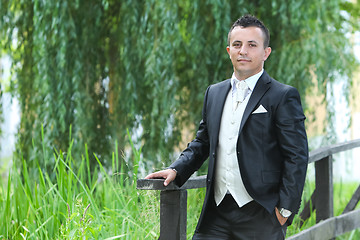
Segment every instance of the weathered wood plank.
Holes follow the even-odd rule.
[[[165,179],[138,179],[137,182],[137,189],[142,190],[154,190],[169,191],[174,190],[202,188],[206,187],[206,175],[202,175],[204,176],[193,177],[188,180],[182,187],[178,187],[174,182],[171,182],[166,188],[163,184]]]
[[[334,237],[340,236],[341,235],[347,232],[360,228],[360,209],[358,210],[352,211],[348,213],[344,214],[341,215],[336,217],[335,232],[336,235]]]
[[[161,191],[160,196],[160,235],[159,240],[167,240],[171,239],[176,240],[186,240],[186,231],[187,215],[187,211],[185,211],[187,207],[187,190],[176,190],[174,191]]]
[[[333,173],[332,156],[328,156],[319,161],[315,162],[315,171],[316,189],[317,193],[315,198],[314,203],[316,207],[316,221],[317,223],[325,219],[333,217],[334,214],[333,209]]]
[[[345,214],[325,220],[315,225],[314,226],[286,239],[288,240],[327,240],[341,235],[347,232],[360,228],[360,210],[356,210]]]
[[[348,150],[358,147],[360,147],[360,139],[356,139],[358,140],[354,140],[346,142],[335,144],[326,147],[322,147],[318,149],[314,150],[309,153],[309,163],[315,162],[320,160],[326,157],[334,154],[337,153]]]
[[[360,199],[360,184],[359,186],[353,195],[349,202],[345,208],[343,212],[343,214],[351,211],[354,210]]]

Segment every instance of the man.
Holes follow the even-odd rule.
[[[232,78],[210,86],[205,94],[202,117],[196,137],[168,169],[150,174],[145,178],[165,178],[165,187],[173,180],[180,186],[209,158],[207,181],[207,189],[202,211],[193,239],[232,239],[284,239],[287,227],[292,221],[299,208],[304,184],[308,161],[308,148],[304,122],[305,118],[302,108],[298,91],[294,88],[280,83],[270,77],[263,69],[264,63],[271,53],[269,31],[260,20],[247,14],[236,21],[229,31],[227,51],[233,65],[234,72]]]

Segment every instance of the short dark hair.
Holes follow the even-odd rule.
[[[229,47],[230,45],[230,36],[233,29],[238,26],[245,28],[250,27],[257,27],[261,29],[263,33],[264,37],[264,48],[268,47],[270,42],[270,35],[269,31],[262,21],[261,21],[257,18],[254,16],[248,14],[246,15],[245,15],[236,20],[231,27],[228,34],[228,40],[227,42]]]

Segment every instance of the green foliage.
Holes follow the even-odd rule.
[[[360,0],[355,0],[351,1],[345,1],[341,3],[341,9],[347,12],[349,16],[345,16],[345,21],[349,21],[351,26],[352,26],[352,32],[359,31],[360,31]]]
[[[105,169],[100,160],[96,158],[98,163],[94,168],[92,175],[88,170],[90,163],[87,152],[81,160],[74,159],[72,153],[73,140],[72,139],[66,153],[60,152],[53,155],[54,161],[53,171],[56,177],[50,178],[49,174],[42,171],[40,166],[37,170],[37,175],[30,177],[26,160],[23,161],[23,168],[18,172],[15,164],[10,173],[6,184],[0,183],[0,216],[2,220],[0,226],[0,239],[129,239],[155,239],[156,233],[154,226],[158,225],[159,198],[148,192],[138,192],[135,187],[136,179],[135,174],[140,158],[140,151],[134,148],[135,159],[132,168],[126,169],[122,166],[126,165],[125,159],[118,159],[116,154],[113,155],[112,161],[113,165],[110,169]],[[149,220],[155,224],[147,224]],[[118,150],[114,149],[114,153]]]
[[[119,1],[111,0],[76,0],[50,1],[0,0],[0,50],[12,58],[12,73],[11,92],[20,99],[21,117],[18,140],[18,159],[24,158],[29,166],[36,166],[35,155],[42,148],[40,127],[44,125],[44,138],[47,146],[63,151],[69,144],[71,134],[74,138],[73,149],[77,159],[81,159],[81,150],[86,142],[89,152],[96,154],[106,166],[110,165],[112,144],[117,140],[120,151],[124,151],[128,142],[126,129],[130,129],[136,143],[144,143],[143,156],[148,159],[146,168],[167,165],[172,160],[172,154],[181,137],[181,129],[194,127],[200,119],[204,91],[208,85],[230,77],[233,70],[225,50],[227,33],[233,21],[245,13],[252,13],[264,21],[270,28],[272,53],[266,64],[266,70],[279,81],[296,86],[303,97],[313,88],[312,80],[316,76],[318,88],[326,94],[327,83],[334,81],[339,77],[347,77],[347,87],[351,86],[351,75],[354,64],[350,41],[344,34],[352,31],[355,24],[354,18],[347,18],[341,10],[353,13],[353,5],[344,0],[313,1],[309,0],[273,1],[263,0],[250,1],[240,0],[208,0],[204,1],[178,0]],[[49,172],[54,162],[47,162],[50,158],[39,158],[40,168]],[[91,168],[96,165],[96,159],[90,154],[89,159]]]
[[[135,186],[136,180],[136,166],[144,159],[140,159],[141,151],[133,146],[134,156],[133,169],[117,171],[124,159],[118,159],[116,153],[118,149],[114,149],[111,169],[104,169],[99,159],[92,175],[89,171],[89,159],[85,156],[80,162],[72,158],[72,145],[68,146],[66,158],[61,152],[53,156],[56,163],[53,170],[56,174],[55,180],[51,178],[39,168],[37,177],[29,178],[26,160],[20,173],[14,165],[8,177],[7,183],[0,182],[0,239],[103,239],[107,240],[116,239],[157,239],[159,235],[159,220],[160,216],[159,209],[159,192],[136,190]],[[191,239],[199,217],[205,194],[205,188],[188,190],[187,239]],[[335,215],[339,215],[357,187],[359,183],[340,183],[334,185],[334,209]],[[315,224],[315,214],[299,229],[300,218],[296,217],[292,226],[288,229],[287,236],[290,236]],[[303,198],[303,204],[310,198],[315,186],[314,181],[307,181],[305,187]],[[353,231],[340,238],[346,240],[359,238],[359,231]],[[80,168],[75,166],[80,163]]]
[[[76,199],[75,212],[71,213],[70,207],[68,204],[68,217],[66,221],[65,225],[61,225],[60,230],[60,239],[88,239],[91,237],[98,238],[98,232],[101,231],[101,226],[96,228],[92,227],[93,216],[86,214],[90,206],[89,203],[85,209],[83,204],[82,199]]]

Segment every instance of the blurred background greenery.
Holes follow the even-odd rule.
[[[126,132],[128,128],[134,141],[143,145],[143,154],[149,167],[162,167],[172,162],[174,150],[185,147],[185,142],[192,138],[201,115],[203,95],[208,85],[231,77],[232,67],[225,50],[227,33],[233,21],[247,12],[258,16],[270,28],[272,53],[265,66],[270,75],[280,81],[297,87],[300,91],[305,109],[309,109],[305,96],[316,86],[325,97],[328,82],[336,81],[339,76],[346,78],[346,90],[351,86],[356,63],[352,47],[351,34],[359,28],[359,3],[339,0],[316,1],[308,0],[260,0],[254,1],[230,0],[226,1],[212,0],[201,1],[155,0],[142,1],[124,0],[73,0],[54,1],[0,0],[0,52],[11,59],[11,75],[9,79],[2,79],[2,91],[9,92],[19,100],[21,118],[17,136],[17,159],[25,158],[28,166],[32,166],[36,154],[41,148],[41,126],[44,126],[44,138],[47,145],[58,150],[68,149],[71,135],[74,140],[73,153],[79,155],[86,142],[89,152],[96,154],[106,165],[115,141],[119,143],[119,151],[124,151],[128,143]],[[49,169],[55,162],[39,161],[42,169]],[[333,110],[327,106],[329,120]],[[95,158],[91,156],[91,162],[95,163]],[[191,136],[184,134],[187,129]]]
[[[201,0],[61,0],[0,0],[0,57],[6,57],[11,64],[9,77],[0,74],[1,85],[0,94],[8,94],[19,102],[20,121],[16,134],[15,154],[9,159],[0,159],[1,168],[10,169],[4,165],[12,160],[15,173],[0,179],[3,183],[16,184],[0,190],[0,196],[22,188],[26,196],[30,196],[30,188],[21,184],[37,178],[40,182],[33,186],[40,198],[57,189],[68,178],[60,175],[69,170],[71,176],[80,174],[78,182],[75,177],[68,181],[68,185],[82,183],[89,186],[90,190],[78,185],[80,192],[56,193],[66,200],[61,201],[62,217],[54,215],[55,235],[59,228],[66,236],[71,232],[60,227],[66,215],[66,202],[76,209],[79,195],[88,195],[87,200],[91,202],[98,219],[105,204],[96,206],[95,201],[90,196],[94,191],[101,195],[99,201],[104,201],[106,185],[97,190],[97,176],[107,177],[106,173],[119,173],[133,183],[138,171],[144,173],[167,166],[195,135],[197,125],[200,119],[204,92],[208,85],[231,77],[232,67],[226,51],[227,33],[232,23],[240,16],[249,13],[257,16],[267,25],[271,33],[272,54],[265,64],[266,71],[273,77],[281,82],[295,86],[300,91],[307,120],[307,130],[310,138],[323,136],[317,146],[336,142],[335,117],[339,110],[334,103],[335,84],[341,80],[341,93],[348,104],[358,97],[359,83],[354,81],[359,64],[355,57],[354,45],[358,42],[360,26],[360,1],[334,0]],[[16,226],[6,228],[18,233],[27,211],[41,205],[31,198],[23,213],[18,213]],[[17,202],[21,195],[0,198],[1,206],[9,212],[16,211],[7,205],[7,200]],[[4,121],[3,103],[0,99],[0,122]],[[60,160],[69,164],[66,171],[61,168]],[[114,189],[114,196],[109,201],[120,201]],[[131,195],[133,200],[138,198],[135,191],[124,195]],[[131,216],[132,222],[136,222],[136,209]],[[7,136],[3,136],[1,145],[6,144]],[[10,221],[14,215],[3,213]],[[47,223],[37,218],[38,225]],[[43,231],[40,236],[53,236]],[[122,200],[122,209],[129,204]],[[42,184],[41,175],[49,185]],[[53,203],[54,199],[48,199],[46,204]],[[43,230],[33,226],[32,231]],[[100,171],[99,164],[107,170]],[[52,213],[49,208],[44,215]],[[17,179],[16,172],[22,177]]]

